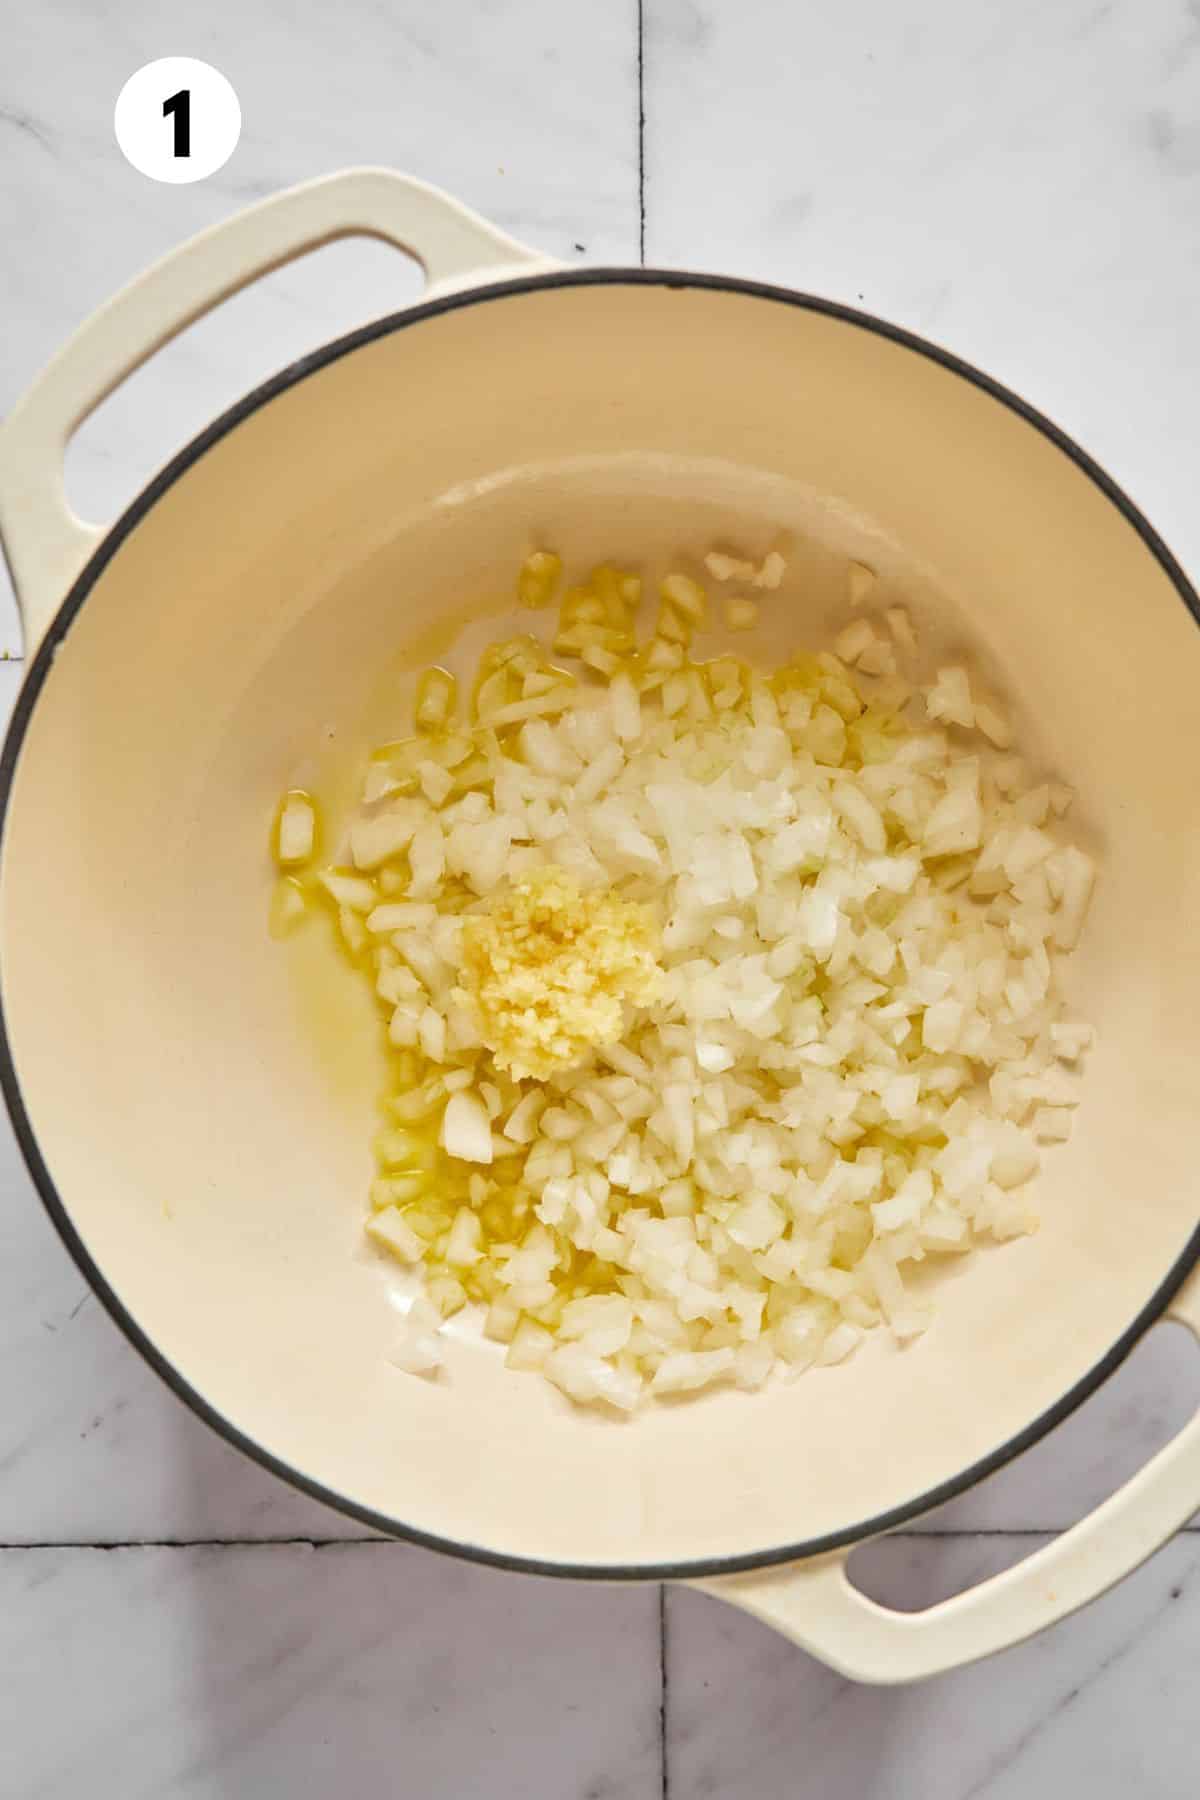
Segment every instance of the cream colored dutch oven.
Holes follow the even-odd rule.
[[[1194,1421],[1112,1500],[1019,1567],[927,1612],[901,1617],[863,1598],[844,1573],[848,1548],[958,1493],[1045,1434],[1112,1371],[1143,1332],[1169,1313],[1200,1331],[1194,1102],[1200,1023],[1199,639],[1197,597],[1143,517],[1086,456],[1025,404],[940,350],[848,308],[743,281],[636,270],[567,271],[519,246],[438,192],[386,171],[360,171],[282,193],[189,242],[85,323],[0,429],[0,529],[20,600],[30,662],[3,754],[2,971],[4,1092],[32,1176],[71,1254],[128,1337],[199,1416],[280,1476],[370,1525],[470,1558],[550,1575],[693,1581],[750,1610],[849,1676],[891,1683],[946,1669],[1014,1643],[1091,1599],[1151,1553],[1200,1503],[1200,1422]],[[879,1340],[847,1364],[753,1396],[722,1392],[616,1423],[572,1408],[546,1384],[507,1373],[493,1347],[456,1338],[447,1381],[403,1377],[385,1360],[395,1321],[379,1271],[359,1250],[372,1084],[331,1078],[300,1018],[290,957],[266,939],[264,836],[278,792],[321,732],[351,736],[374,667],[404,641],[448,644],[471,596],[502,586],[535,535],[579,555],[643,559],[761,528],[876,552],[949,597],[946,630],[992,660],[1061,771],[1077,780],[1105,867],[1074,980],[1099,1033],[1076,1134],[1039,1182],[1040,1235],[959,1265],[938,1284],[935,1327],[904,1353]],[[78,423],[141,361],[196,316],[274,266],[348,232],[390,239],[425,265],[424,300],[320,350],[254,392],[183,451],[107,532],[73,518],[62,495],[63,448]],[[811,641],[826,625],[822,596],[786,593],[788,637]]]

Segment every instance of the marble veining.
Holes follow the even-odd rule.
[[[632,0],[575,9],[529,0],[307,8],[217,0],[189,19],[184,47],[151,1],[48,0],[6,16],[0,83],[0,411],[8,407],[68,332],[114,289],[188,233],[290,182],[351,163],[389,162],[447,187],[518,236],[573,261],[672,263],[760,276],[855,302],[936,338],[1024,392],[1084,442],[1135,495],[1193,573],[1200,572],[1200,520],[1193,497],[1200,394],[1200,0],[1021,0],[1001,10],[975,0],[776,5],[773,0]],[[1188,1681],[1200,1650],[1200,1537],[1189,1531],[1096,1607],[993,1663],[908,1692],[855,1689],[743,1615],[683,1589],[604,1590],[502,1575],[375,1540],[248,1463],[195,1420],[137,1358],[88,1292],[49,1226],[4,1125],[0,1167],[0,1795],[315,1796],[552,1800],[795,1800],[1039,1800],[1075,1783],[1102,1799],[1174,1800],[1194,1788]],[[388,247],[357,241],[285,270],[184,335],[88,422],[70,449],[67,487],[87,517],[112,519],[162,460],[249,386],[299,353],[418,292],[417,270]],[[1053,1438],[907,1535],[858,1553],[854,1575],[888,1605],[926,1605],[1014,1561],[1105,1497],[1179,1427],[1198,1395],[1195,1345],[1164,1328]],[[139,63],[182,47],[221,66],[242,95],[244,139],[228,167],[198,187],[155,188],[124,165],[110,134],[115,91]],[[0,654],[20,655],[19,625],[0,571]],[[12,706],[21,665],[0,659],[0,717]]]
[[[1085,1613],[992,1662],[911,1688],[867,1690],[847,1683],[762,1626],[703,1596],[671,1590],[667,1610],[668,1670],[667,1753],[673,1791],[694,1800],[737,1794],[760,1800],[789,1800],[797,1794],[866,1800],[1041,1800],[1067,1789],[1113,1800],[1132,1789],[1155,1800],[1178,1800],[1192,1788],[1188,1680],[1200,1643],[1200,1540],[1188,1533]],[[984,1578],[1043,1541],[951,1537],[893,1540],[888,1600],[899,1607],[918,1605]]]
[[[501,1574],[392,1544],[0,1552],[0,1793],[35,1800],[82,1792],[140,1800],[228,1800],[232,1796],[412,1796],[414,1800],[489,1800],[497,1794],[532,1800],[657,1800],[661,1792],[658,1602],[653,1588],[598,1590]]]
[[[908,7],[853,0],[833,8],[723,7],[700,0],[651,0],[646,11],[646,257],[650,263],[689,264],[759,276],[850,302],[935,338],[1024,394],[1082,442],[1141,503],[1187,567],[1200,567],[1200,523],[1192,497],[1200,355],[1191,302],[1200,255],[1200,27],[1186,0],[1060,0],[1048,7],[1024,0],[999,10],[974,0],[930,0]]]

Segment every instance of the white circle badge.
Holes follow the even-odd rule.
[[[221,72],[204,61],[187,57],[165,57],[142,66],[124,83],[114,109],[114,129],[119,147],[128,161],[141,173],[159,182],[182,184],[205,179],[223,166],[237,145],[241,128],[241,108],[234,88]]]

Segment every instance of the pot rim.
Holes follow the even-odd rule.
[[[183,1403],[227,1442],[291,1487],[386,1536],[482,1564],[529,1574],[598,1581],[695,1579],[734,1574],[795,1562],[849,1547],[908,1523],[964,1492],[1032,1447],[1097,1391],[1166,1308],[1200,1258],[1200,1223],[1160,1284],[1102,1358],[1055,1403],[995,1450],[911,1501],[814,1538],[747,1553],[652,1563],[580,1564],[508,1553],[422,1530],[353,1500],[297,1469],[256,1441],[206,1400],[146,1334],[109,1284],[79,1235],[43,1159],[20,1090],[0,980],[0,1086],[26,1166],[54,1227],[81,1274],[124,1336]],[[725,292],[814,312],[883,337],[940,365],[1008,408],[1064,453],[1124,517],[1167,576],[1196,623],[1200,626],[1200,598],[1169,549],[1128,495],[1074,440],[1028,402],[963,359],[912,332],[845,304],[770,283],[712,274],[617,266],[553,272],[474,286],[389,314],[323,345],[255,387],[183,447],[146,485],[102,538],[59,606],[22,683],[0,754],[0,863],[17,765],[36,703],[58,650],[102,571],[145,515],[190,466],[245,418],[304,379],[369,343],[443,313],[541,290],[622,285]]]

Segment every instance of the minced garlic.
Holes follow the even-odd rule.
[[[605,891],[582,891],[564,871],[551,867],[531,872],[492,900],[487,910],[464,921],[461,999],[475,1010],[484,1041],[500,1067],[518,1078],[544,1078],[578,1061],[590,1048],[616,1042],[624,1030],[624,1002],[646,1005],[656,998],[663,978],[657,961],[658,939],[652,909]]]

